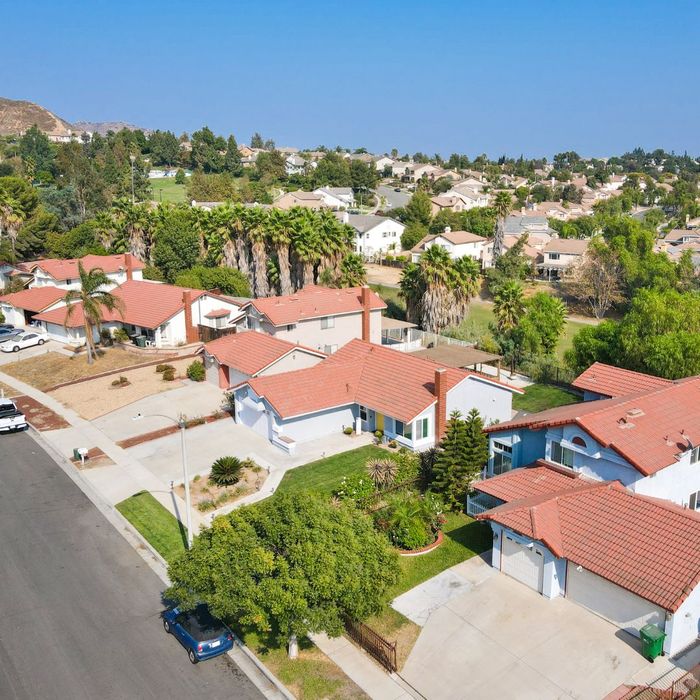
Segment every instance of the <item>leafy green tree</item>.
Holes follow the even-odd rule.
[[[251,297],[251,292],[248,280],[239,270],[226,267],[206,267],[198,265],[187,270],[179,272],[175,277],[175,285],[184,287],[207,290],[218,290],[223,294],[238,297]]]
[[[191,140],[191,159],[194,168],[200,169],[207,173],[219,173],[223,170],[224,160],[222,153],[226,148],[226,141],[221,137],[215,135],[209,127],[205,126],[200,130],[193,132]]]
[[[403,250],[410,250],[422,240],[428,233],[428,229],[422,224],[418,222],[409,222],[401,235],[401,245]]]
[[[172,166],[179,162],[180,158],[180,143],[178,139],[172,132],[156,130],[149,135],[148,140],[148,147],[151,157],[151,162],[155,165],[161,165]]]
[[[318,165],[314,172],[313,179],[316,186],[352,187],[353,183],[348,160],[336,153],[328,153],[318,161]]]
[[[564,328],[566,313],[566,308],[561,300],[545,292],[538,292],[526,302],[526,313],[520,324],[525,333],[525,341],[532,353],[543,352],[547,354],[553,354]]]
[[[513,280],[509,280],[496,289],[494,296],[494,315],[496,320],[496,324],[499,331],[509,331],[516,327],[525,314],[525,305],[522,285],[517,281]]]
[[[255,172],[260,179],[268,182],[272,182],[286,179],[286,169],[284,157],[279,151],[274,150],[267,152],[262,152],[258,154],[255,165]]]
[[[496,225],[494,231],[493,251],[492,256],[495,262],[502,255],[504,246],[505,222],[512,209],[512,196],[507,192],[501,191],[497,193],[493,203],[493,208],[496,215]]]
[[[431,222],[432,217],[430,196],[425,191],[416,191],[411,198],[405,208],[404,215],[404,223],[413,223],[421,225],[427,229]]]
[[[251,506],[246,506],[218,518],[196,538],[192,548],[171,564],[169,574],[172,585],[165,595],[187,609],[205,601],[214,614],[255,630],[277,642],[295,642],[297,637],[321,631],[335,637],[343,632],[345,617],[361,621],[381,610],[387,589],[398,579],[397,556],[391,550],[385,537],[376,531],[369,517],[347,504],[332,504],[321,495],[280,495]]]
[[[240,153],[238,149],[238,145],[234,136],[230,135],[227,141],[226,154],[225,154],[223,166],[224,170],[234,176],[240,176],[243,172],[243,168]]]
[[[187,210],[175,209],[165,215],[162,221],[157,224],[155,231],[155,243],[153,247],[153,262],[163,273],[166,280],[172,282],[178,273],[194,266],[199,258],[199,238],[197,233],[193,228]]]
[[[101,268],[85,269],[80,261],[78,267],[81,288],[68,290],[62,300],[66,305],[66,324],[70,321],[77,309],[82,307],[88,365],[92,364],[96,355],[95,342],[94,336],[96,331],[98,336],[104,311],[124,313],[124,305],[121,298],[104,289],[112,284]]]
[[[48,234],[57,232],[59,228],[58,219],[54,214],[50,213],[40,206],[28,222],[22,226],[18,235],[15,246],[17,256],[23,260],[33,260],[45,253]]]
[[[83,257],[84,255],[91,254],[103,255],[107,252],[100,243],[95,221],[89,220],[64,233],[48,231],[46,238],[46,248],[49,256],[66,259]]]
[[[32,161],[35,174],[38,175],[42,173],[48,174],[52,178],[55,173],[55,148],[46,135],[35,124],[26,131],[19,141],[19,152],[22,159],[25,163],[30,160]]]
[[[55,187],[43,187],[39,189],[39,195],[41,204],[45,210],[56,217],[59,229],[65,231],[72,229],[82,223],[84,219],[79,200],[75,190],[71,185],[59,188]]]
[[[250,147],[254,149],[264,149],[264,141],[262,137],[259,132],[255,132],[251,138]]]
[[[524,251],[528,241],[528,234],[522,234],[510,249],[509,249],[495,260],[494,267],[488,271],[488,279],[489,289],[493,292],[507,281],[523,281],[533,274],[533,261]]]
[[[175,176],[175,180],[176,184],[181,185],[187,184],[186,183],[186,175],[185,171],[181,168],[178,168],[178,169]]]
[[[350,164],[350,170],[351,186],[355,192],[362,191],[368,192],[375,188],[379,180],[379,173],[373,163],[365,163],[359,160],[353,160]]]

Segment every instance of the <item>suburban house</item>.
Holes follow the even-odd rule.
[[[396,161],[391,165],[392,171],[392,176],[396,178],[402,179],[407,178],[409,174],[409,170],[413,164],[411,162],[403,161]]]
[[[481,188],[477,189],[463,183],[459,183],[443,194],[446,197],[454,197],[458,199],[462,202],[462,209],[466,210],[477,207],[486,207],[489,203],[489,195],[481,190]]]
[[[549,279],[558,279],[570,272],[583,261],[590,243],[589,239],[576,239],[554,238],[543,247],[543,260],[537,265],[539,273]]]
[[[307,164],[306,160],[298,155],[294,154],[290,154],[285,159],[285,170],[287,175],[303,174]]]
[[[234,388],[236,421],[249,427],[286,451],[293,452],[296,444],[337,433],[351,427],[356,433],[381,430],[385,436],[410,449],[419,450],[435,445],[444,433],[449,414],[456,409],[465,414],[473,408],[478,409],[486,423],[510,418],[512,393],[521,391],[485,376],[464,370],[444,367],[439,364],[361,340],[353,340],[314,367],[251,379]]]
[[[451,259],[457,259],[466,256],[470,257],[482,263],[484,259],[484,251],[487,239],[474,233],[463,231],[454,231],[448,226],[441,234],[425,236],[411,251],[412,261],[417,262],[422,254],[429,248],[435,245],[442,247],[450,254]]]
[[[207,378],[212,383],[226,390],[248,379],[260,376],[266,376],[311,367],[318,363],[327,356],[319,351],[310,349],[264,333],[248,332],[237,332],[206,343],[203,347],[203,357]]]
[[[504,235],[510,235],[520,236],[525,233],[529,233],[531,245],[535,236],[543,237],[547,243],[557,233],[549,225],[547,217],[538,214],[529,216],[522,212],[518,214],[509,215],[506,219],[504,229]]]
[[[321,197],[324,206],[333,209],[345,209],[355,206],[355,199],[353,190],[349,187],[321,187],[312,192]]]
[[[353,339],[362,338],[373,343],[381,343],[381,317],[386,305],[381,298],[367,287],[336,289],[309,285],[291,295],[253,299],[242,308],[247,312],[248,329],[261,332],[289,342],[329,354],[333,353]]]
[[[78,267],[79,262],[88,271],[99,268],[104,272],[114,286],[120,285],[128,280],[142,280],[142,272],[145,265],[129,253],[115,255],[87,255],[79,259],[47,259],[28,263],[29,270],[33,273],[33,281],[29,284],[30,288],[51,286],[60,288],[64,290],[80,288],[80,283]]]
[[[371,214],[367,215],[351,214],[343,211],[339,217],[341,221],[351,226],[356,232],[355,251],[365,258],[372,258],[378,255],[401,251],[401,236],[407,226],[394,219]]]
[[[63,299],[66,293],[66,289],[47,287],[28,288],[21,291],[0,296],[0,311],[4,316],[6,322],[18,327],[29,325],[37,314],[64,305]]]
[[[439,196],[431,197],[431,212],[433,216],[437,215],[440,211],[449,211],[458,212],[465,209],[464,202],[460,197],[443,195]]]
[[[317,210],[325,207],[321,196],[312,192],[297,190],[297,191],[285,193],[274,200],[273,206],[280,209],[288,210],[294,207],[303,207]]]
[[[245,321],[245,315],[241,308],[241,303],[231,298],[203,291],[146,281],[130,280],[111,290],[112,294],[121,300],[123,307],[121,311],[104,309],[101,326],[111,331],[122,327],[136,341],[142,337],[144,346],[161,347],[174,347],[199,341],[199,325],[211,328],[232,327]],[[54,341],[81,346],[85,341],[84,318],[80,302],[68,319],[66,305],[61,303],[33,315],[33,321],[40,324]],[[47,287],[26,292],[45,292],[51,289],[61,292],[61,297],[66,292]]]
[[[661,387],[667,386],[673,383],[671,380],[613,366],[599,362],[595,362],[572,382],[572,386],[583,392],[584,401],[612,398],[628,395]]]
[[[474,489],[489,509],[475,515],[489,523],[493,531],[492,566],[548,598],[564,596],[636,637],[644,624],[653,623],[665,632],[664,651],[670,655],[679,653],[698,640],[700,612],[700,513],[671,503],[632,492],[615,480],[590,479],[556,464],[541,460],[532,466],[514,470],[476,484]]]
[[[387,168],[392,169],[396,161],[388,156],[380,156],[375,159],[375,166],[377,170],[382,174]]]

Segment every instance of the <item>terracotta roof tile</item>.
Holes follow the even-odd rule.
[[[361,294],[361,287],[334,289],[314,285],[310,285],[291,295],[254,299],[250,304],[260,313],[266,316],[274,326],[279,326],[289,324],[308,319],[362,311]],[[386,309],[386,305],[375,292],[370,291],[370,310]]]
[[[252,376],[256,375],[271,364],[293,351],[298,350],[315,355],[321,358],[325,357],[324,353],[297,345],[269,335],[252,331],[247,331],[226,336],[205,344],[205,351],[215,357],[222,364],[232,367],[245,374]]]
[[[32,263],[32,268],[40,268],[55,279],[61,281],[79,277],[78,262],[82,262],[84,269],[88,271],[93,269],[100,268],[106,273],[115,273],[126,268],[125,254],[100,256],[90,254],[78,259],[50,259],[40,260]],[[141,270],[146,266],[132,255],[132,269]]]
[[[572,382],[572,386],[582,390],[594,392],[611,397],[618,397],[671,384],[670,380],[616,367],[599,362],[595,362]]]
[[[36,287],[5,295],[0,297],[0,301],[5,302],[17,308],[32,312],[39,312],[61,300],[66,295],[66,290],[57,288],[52,286],[45,287]]]
[[[516,500],[495,508],[477,517],[498,523],[519,533],[542,542],[557,556],[562,557],[671,612],[676,611],[688,595],[700,582],[700,515],[663,501],[633,494],[616,482],[600,482],[589,486]]]

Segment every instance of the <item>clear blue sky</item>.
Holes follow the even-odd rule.
[[[607,155],[640,146],[700,154],[700,55],[697,44],[700,4],[695,0],[502,0],[499,4],[488,0],[384,0],[208,1],[153,0],[109,2],[39,0],[4,4],[0,95],[40,103],[68,120],[127,121],[146,127],[190,132],[204,124],[246,143],[255,129],[284,146],[344,145],[385,152],[396,146],[401,152],[538,155],[573,149],[584,155]]]

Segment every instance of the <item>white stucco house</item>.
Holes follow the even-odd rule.
[[[538,272],[548,279],[558,279],[570,273],[583,262],[590,243],[590,239],[576,239],[554,238],[543,247],[543,260],[537,264]]]
[[[270,335],[296,345],[301,345],[330,355],[353,339],[361,338],[374,343],[381,343],[381,317],[386,305],[378,295],[367,287],[336,289],[313,285],[309,285],[291,295],[253,299],[242,307],[247,312],[247,328]]]
[[[351,428],[356,432],[381,430],[385,436],[410,449],[420,450],[434,445],[444,433],[448,417],[452,411],[458,410],[464,414],[476,407],[486,422],[503,420],[510,416],[512,394],[521,390],[472,372],[451,368],[361,340],[353,340],[337,352],[311,368],[250,379],[234,388],[236,421],[254,430],[288,452],[293,452],[297,443],[302,443]]]
[[[442,233],[424,237],[411,251],[412,262],[418,262],[422,254],[432,246],[440,246],[449,253],[451,259],[456,259],[467,256],[484,264],[485,252],[488,243],[488,239],[473,233],[465,231],[452,231],[450,227],[446,227]]]
[[[342,212],[338,215],[340,220],[352,227],[355,232],[355,252],[361,255],[366,259],[370,259],[389,253],[398,253],[401,249],[401,238],[406,226],[393,218],[374,215],[359,215]]]
[[[494,533],[493,565],[548,597],[567,596],[630,633],[638,635],[641,626],[651,621],[666,631],[665,651],[673,655],[698,639],[700,611],[700,445],[696,436],[700,434],[700,376],[670,382],[597,363],[575,382],[588,394],[585,402],[528,415],[488,427],[490,457],[484,472],[485,479],[474,486],[475,492],[468,500],[467,512],[490,522]]]
[[[325,207],[338,210],[350,208],[355,205],[355,199],[353,190],[349,187],[322,187],[314,190],[313,193],[321,197]]]
[[[489,205],[490,199],[489,194],[484,192],[479,188],[475,188],[469,185],[459,183],[443,194],[444,197],[453,197],[460,200],[462,210],[468,210],[477,207],[485,207]]]
[[[0,296],[0,310],[5,318],[5,322],[12,324],[16,327],[28,326],[37,314],[64,305],[63,299],[67,290],[56,287],[41,287],[39,288],[30,288],[6,295]]]
[[[80,289],[80,284],[78,267],[80,262],[86,271],[100,268],[110,280],[111,284],[110,288],[117,286],[129,280],[143,280],[142,272],[145,265],[129,253],[114,255],[86,255],[79,259],[46,259],[26,264],[33,275],[33,279],[29,285],[31,288],[49,286],[64,289]]]

